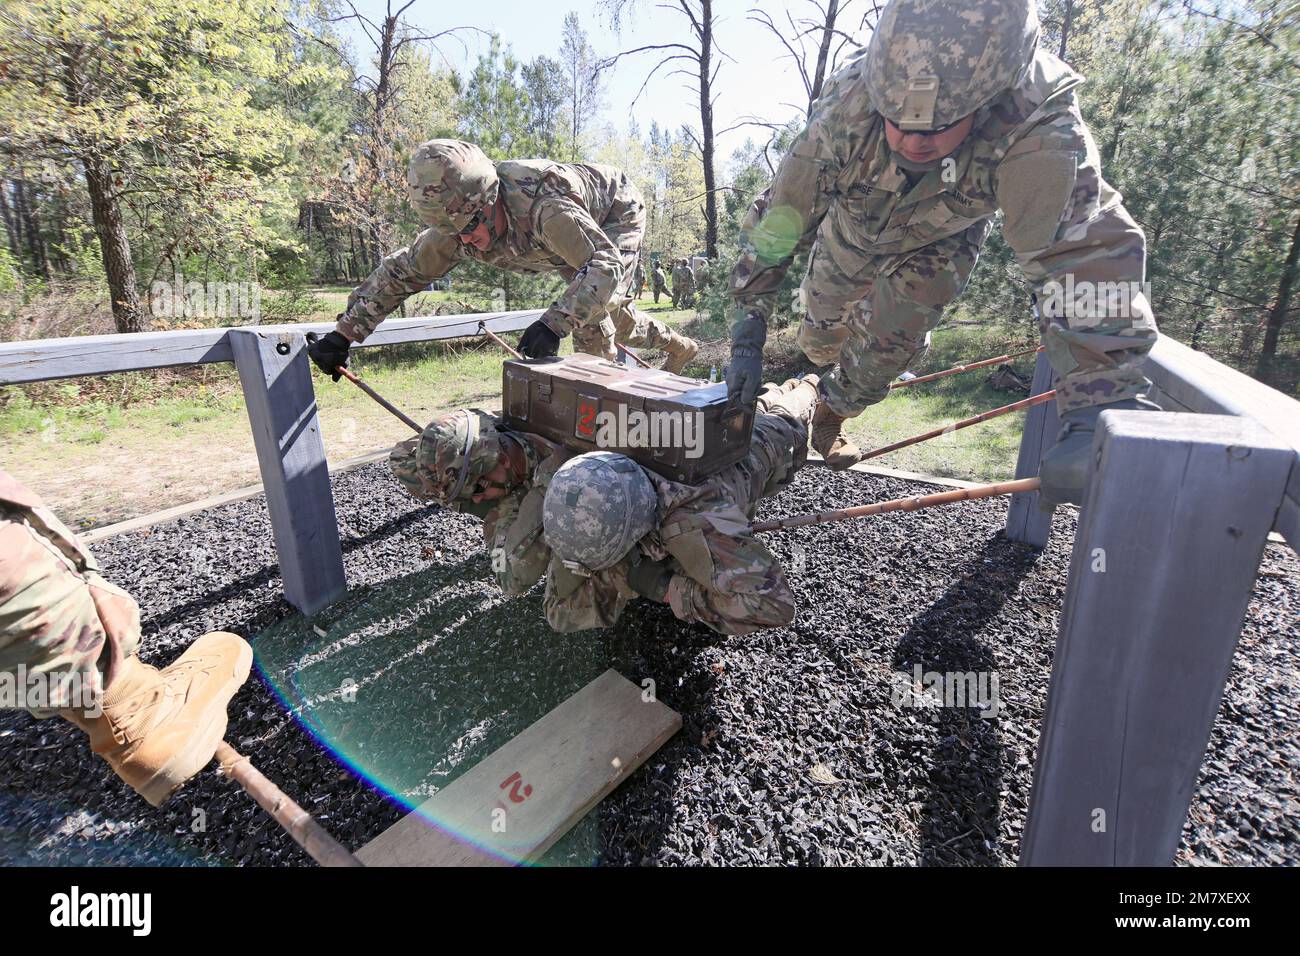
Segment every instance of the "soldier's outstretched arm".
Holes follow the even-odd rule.
[[[618,249],[584,208],[571,199],[555,197],[543,200],[535,214],[540,238],[547,248],[561,257],[577,273],[566,289],[543,316],[557,334],[566,335],[577,327],[598,323],[605,318],[623,274],[623,263]]]
[[[1097,149],[1074,103],[1014,145],[998,168],[994,187],[1004,215],[1003,233],[1030,281],[1035,285],[1044,318],[1044,342],[1051,364],[1060,377],[1057,402],[1061,412],[1133,398],[1150,386],[1139,367],[1158,334],[1145,290],[1145,236],[1123,206],[1120,194],[1103,181]]]
[[[454,236],[448,237],[433,229],[424,229],[411,245],[389,254],[362,284],[350,294],[345,311],[337,322],[336,331],[353,343],[363,342],[382,321],[408,297],[424,289],[430,282],[447,274],[460,258],[459,243]]]
[[[747,528],[748,521],[738,508],[730,507],[714,512],[698,513],[663,530],[664,545],[685,573],[672,575],[665,598],[678,619],[701,622],[724,634],[745,634],[759,629],[788,625],[795,616],[795,601],[778,560]]]

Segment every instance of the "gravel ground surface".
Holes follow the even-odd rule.
[[[638,601],[612,630],[555,636],[543,624],[539,592],[508,601],[490,584],[477,521],[419,505],[401,491],[380,462],[334,477],[351,592],[341,603],[306,623],[282,599],[268,520],[260,497],[104,541],[95,548],[109,578],[131,590],[143,607],[146,661],[165,664],[203,630],[227,628],[254,638],[258,669],[232,703],[229,739],[349,847],[358,847],[610,665],[636,682],[651,677],[662,700],[683,714],[684,728],[547,855],[548,864],[1014,864],[1022,833],[1073,527],[1068,513],[1042,555],[1003,540],[1004,500],[971,503],[767,535],[788,570],[801,607],[793,626],[732,639],[677,622],[666,608]],[[210,767],[160,810],[150,810],[93,757],[70,725],[0,713],[0,863],[295,865],[311,862],[242,792]],[[1181,864],[1295,864],[1300,861],[1300,743],[1296,655],[1300,565],[1288,548],[1270,544],[1178,854]],[[760,513],[771,517],[935,490],[895,479],[811,468]],[[978,708],[902,706],[917,665],[923,670],[996,673],[1001,714],[984,720]]]

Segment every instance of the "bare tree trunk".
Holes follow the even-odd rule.
[[[820,97],[825,78],[830,49],[834,33],[834,28],[840,0],[829,0],[813,79],[811,86],[809,98],[808,115],[811,116],[813,103]]]
[[[44,242],[40,231],[39,218],[32,199],[30,186],[23,180],[16,181],[15,202],[19,217],[22,222],[32,264],[35,271],[49,283],[52,277]]]
[[[1297,264],[1300,259],[1300,217],[1298,217],[1283,270],[1276,299],[1268,314],[1265,337],[1256,368],[1257,377],[1262,377],[1267,371],[1276,353],[1279,337],[1290,308],[1291,297],[1297,270]]]
[[[711,96],[711,80],[710,71],[713,33],[712,0],[701,0],[700,32],[699,81],[701,120],[701,143],[705,189],[705,238],[706,256],[710,259],[717,259],[718,218],[715,185],[713,114]]]
[[[8,182],[0,179],[0,217],[3,221],[10,250],[16,263],[21,264],[23,259],[16,220],[7,198],[8,190]]]
[[[107,162],[100,156],[83,156],[83,165],[92,208],[93,219],[102,254],[116,328],[124,333],[145,331],[147,327],[147,319],[142,309],[136,285],[136,275],[129,242],[119,203],[113,191],[112,172]]]
[[[1074,8],[1073,0],[1066,0],[1062,17],[1061,36],[1057,55],[1061,60],[1065,60],[1067,55],[1067,47],[1072,23]]]

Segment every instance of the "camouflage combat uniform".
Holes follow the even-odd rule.
[[[1004,212],[1003,234],[1041,298],[1045,282],[1142,283],[1145,270],[1145,239],[1113,188],[1102,179],[1096,147],[1079,111],[1074,90],[1083,79],[1051,53],[1038,49],[1022,81],[977,110],[971,135],[936,169],[912,173],[896,164],[865,86],[863,50],[853,56],[828,82],[804,129],[793,142],[769,188],[756,200],[741,230],[741,255],[729,281],[738,312],[767,320],[777,307],[776,294],[795,254],[812,247],[801,296],[807,312],[797,339],[813,363],[839,365],[822,383],[829,410],[852,417],[887,395],[889,382],[907,368],[948,305],[964,288],[998,210]],[[1127,309],[1080,318],[1044,318],[1042,334],[1056,376],[1060,412],[1132,398],[1149,386],[1138,367],[1158,333],[1147,301],[1139,295]],[[937,23],[961,28],[960,17]]]
[[[681,261],[673,266],[673,285],[672,292],[674,309],[690,307],[693,301],[695,284],[693,271],[687,261]]]
[[[656,261],[652,274],[654,303],[658,304],[660,294],[667,294],[667,278],[661,264]]]
[[[507,233],[484,252],[437,228],[424,229],[410,246],[393,253],[349,296],[347,309],[335,328],[352,342],[362,342],[399,303],[448,272],[463,259],[475,259],[513,272],[558,273],[570,284],[544,315],[560,333],[573,333],[575,350],[614,358],[614,341],[631,346],[666,347],[672,337],[668,327],[634,308],[632,290],[636,264],[645,227],[645,207],[639,192],[622,172],[610,166],[556,163],[544,160],[520,160],[495,163],[508,218]]]
[[[790,623],[794,615],[794,599],[776,557],[747,529],[759,499],[777,493],[790,481],[806,459],[808,426],[816,396],[811,386],[786,391],[769,384],[760,395],[749,456],[695,485],[675,483],[643,468],[658,496],[659,529],[641,540],[639,549],[653,560],[670,559],[673,573],[665,599],[680,620],[703,623],[722,633],[739,634]],[[628,601],[637,596],[627,582],[628,558],[588,577],[573,573],[551,553],[542,537],[542,502],[549,479],[570,455],[567,451],[546,459],[532,476],[532,487],[511,519],[497,517],[495,547],[517,543],[493,554],[501,555],[497,578],[511,593],[520,593],[537,581],[546,567],[545,609],[549,625],[562,632],[614,625]]]
[[[37,496],[0,468],[0,671],[15,673],[21,664],[28,674],[65,675],[79,674],[85,688],[99,696],[123,661],[137,652],[140,636],[139,608],[130,596],[101,577],[95,559]],[[51,716],[56,708],[33,708],[37,716]]]
[[[643,262],[638,258],[634,275],[632,295],[634,300],[639,299],[643,293],[646,280],[646,274]]]

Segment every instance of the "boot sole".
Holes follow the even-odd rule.
[[[248,678],[253,660],[252,647],[245,642],[240,649],[233,676],[228,686],[229,690],[213,700],[212,710],[202,728],[194,737],[189,745],[175,755],[147,781],[137,790],[151,806],[158,807],[206,765],[212,759],[219,744],[224,737],[228,724],[227,708],[230,700]]]

